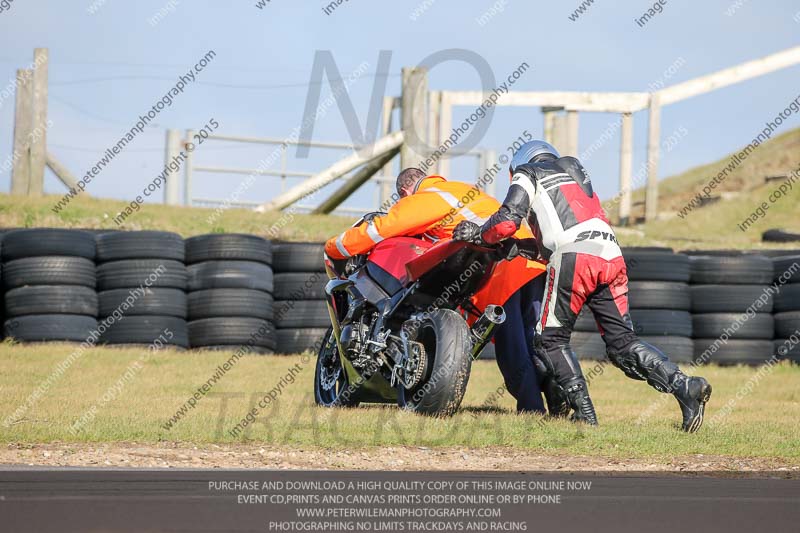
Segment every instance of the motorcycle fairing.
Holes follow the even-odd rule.
[[[408,237],[397,237],[380,242],[370,253],[367,263],[367,270],[370,276],[374,280],[390,295],[395,294],[409,282],[406,265],[413,260],[424,255],[433,245],[426,241],[420,239]]]

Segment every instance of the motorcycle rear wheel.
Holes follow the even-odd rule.
[[[405,408],[418,413],[440,417],[452,416],[457,410],[463,400],[470,374],[472,360],[471,355],[472,343],[468,326],[464,319],[455,311],[446,309],[438,309],[431,313],[421,321],[416,340],[424,345],[428,359],[428,363],[425,376],[415,388],[405,391]]]
[[[325,407],[356,407],[360,404],[357,398],[358,387],[350,385],[349,380],[340,358],[334,336],[333,329],[329,328],[319,349],[315,371],[314,388],[315,404]]]

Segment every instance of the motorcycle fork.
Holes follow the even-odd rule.
[[[327,297],[325,301],[327,306],[335,340],[340,359],[345,360],[345,353],[340,339],[342,322],[345,322],[358,312],[363,311],[365,299],[355,286],[352,280],[331,279],[326,285],[325,290]],[[340,323],[339,316],[339,311],[336,306],[335,294],[345,293],[353,300],[349,304],[344,319]]]

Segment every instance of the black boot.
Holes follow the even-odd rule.
[[[686,376],[675,363],[670,361],[664,353],[654,346],[638,339],[626,349],[618,353],[609,352],[609,358],[614,365],[620,368],[631,378],[644,380],[658,391],[673,394],[679,403],[683,415],[682,430],[691,433],[696,432],[700,427],[703,420],[705,404],[711,396],[711,385],[703,378]]]
[[[572,421],[584,422],[590,425],[594,426],[598,425],[597,416],[584,379],[582,377],[571,380],[564,386],[569,404],[574,411],[571,417]]]
[[[705,405],[708,401],[711,395],[712,389],[711,385],[703,377],[689,377],[679,371],[674,377],[671,386],[673,393],[679,404],[682,412],[682,430],[691,433],[695,433],[701,426],[703,421]]]
[[[533,356],[533,362],[539,382],[540,389],[544,395],[546,401],[549,416],[554,417],[565,417],[569,415],[570,409],[567,397],[563,388],[559,386],[556,380],[552,369],[548,367],[541,357]]]
[[[570,406],[566,392],[561,386],[559,386],[553,376],[544,376],[541,382],[540,387],[545,397],[549,416],[563,418],[570,414]]]
[[[551,416],[566,416],[572,408],[574,412],[570,418],[574,421],[581,421],[591,425],[597,425],[597,418],[579,362],[574,352],[567,343],[546,348],[543,342],[537,344],[536,356],[537,370],[543,365],[545,369],[543,375],[545,379],[542,383],[542,389],[545,394]]]

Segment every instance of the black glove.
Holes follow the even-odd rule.
[[[494,259],[498,262],[503,260],[510,261],[520,255],[520,250],[517,244],[517,239],[507,239],[495,245]]]
[[[476,244],[480,244],[483,242],[481,236],[481,227],[476,223],[469,221],[461,221],[455,228],[453,234],[452,240],[469,242]]]
[[[523,239],[518,239],[517,242],[519,249],[519,255],[531,260],[541,260],[541,250],[537,240],[534,238],[527,238]]]

